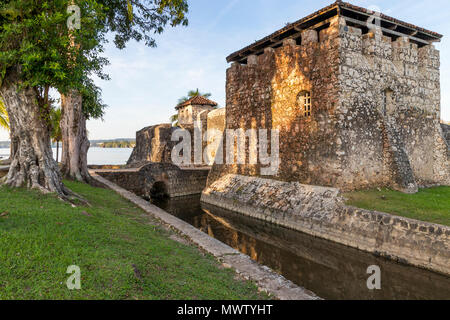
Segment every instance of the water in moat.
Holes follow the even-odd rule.
[[[226,244],[249,256],[254,260],[271,268],[286,278],[326,299],[389,299],[450,299],[450,278],[442,275],[417,268],[396,263],[356,249],[351,248],[305,234],[297,231],[291,230],[209,205],[200,203],[200,196],[160,200],[152,200],[152,203]],[[381,270],[381,290],[368,290],[367,281],[370,276],[367,272],[368,267],[373,265],[379,266]]]

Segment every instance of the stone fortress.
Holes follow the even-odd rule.
[[[216,109],[217,103],[201,96],[195,97],[176,107],[180,127],[193,133],[194,122],[201,121],[203,134],[208,128],[223,131],[227,129],[277,129],[280,133],[280,165],[277,175],[268,178],[282,181],[338,188],[345,191],[383,187],[393,188],[408,193],[415,193],[420,186],[450,185],[449,139],[448,126],[440,123],[440,57],[433,44],[441,39],[442,35],[342,1],[338,1],[230,55],[226,61],[233,63],[226,73],[226,109]],[[135,167],[148,162],[171,163],[171,152],[177,143],[170,140],[175,129],[170,123],[145,128],[137,133],[137,145],[128,163],[128,167]],[[249,155],[247,149],[246,164],[214,164],[209,174],[208,185],[229,174],[259,176],[260,165],[248,164]],[[223,134],[223,154],[227,144],[235,144],[227,140]],[[209,138],[203,141],[203,148],[210,142]]]
[[[274,180],[297,181],[305,184],[326,186],[349,190],[382,187],[390,187],[406,192],[416,193],[418,186],[450,185],[449,152],[440,123],[440,94],[439,53],[432,44],[441,39],[441,35],[383,15],[377,16],[365,9],[339,1],[296,22],[229,56],[226,61],[234,63],[227,71],[226,98],[226,129],[268,128],[280,130],[280,169]],[[210,183],[227,174],[257,175],[258,166],[244,165],[215,165],[210,175]]]
[[[163,124],[147,127],[138,132],[136,136],[136,146],[127,164],[128,167],[135,167],[149,162],[158,163],[172,163],[172,159],[171,154],[174,148],[179,142],[173,142],[172,137],[173,133],[180,128],[189,131],[191,137],[194,137],[194,125],[196,122],[201,124],[202,135],[205,133],[209,124],[209,129],[215,129],[223,132],[225,127],[225,109],[216,109],[218,103],[201,96],[196,96],[180,104],[175,107],[178,115],[178,123],[176,127],[171,124]],[[205,147],[208,141],[206,139],[201,147]],[[194,141],[192,141],[192,154],[194,149]],[[194,164],[194,155],[192,155],[192,161]],[[204,163],[199,166],[204,166]]]
[[[173,198],[201,194],[205,186],[211,166],[204,163],[195,164],[194,152],[195,148],[195,141],[191,140],[191,165],[180,167],[172,163],[172,152],[179,141],[172,141],[173,133],[180,129],[186,130],[194,138],[194,126],[196,122],[201,124],[200,129],[202,136],[208,128],[223,132],[225,127],[225,109],[216,109],[217,103],[201,96],[197,96],[175,107],[178,113],[178,125],[162,124],[146,127],[136,133],[136,145],[125,168],[106,168],[96,169],[97,173],[103,177],[136,194],[146,199],[167,196]],[[204,149],[208,143],[208,139],[204,139],[200,147]]]
[[[346,206],[340,191],[387,187],[414,194],[420,186],[450,185],[450,152],[447,125],[440,125],[440,57],[433,44],[442,38],[440,34],[340,1],[333,4],[296,22],[229,56],[227,60],[234,64],[227,70],[226,99],[226,129],[257,128],[278,129],[280,142],[280,167],[276,176],[260,177],[258,165],[241,164],[237,165],[214,164],[201,198],[206,209],[210,205],[379,255],[395,260],[450,275],[450,228],[378,212]]]
[[[230,55],[226,60],[232,64],[226,75],[226,108],[216,109],[217,104],[200,96],[176,107],[181,127],[192,132],[195,120],[201,120],[203,133],[208,129],[223,131],[223,155],[227,144],[232,144],[237,158],[236,141],[226,141],[226,130],[266,129],[279,131],[279,171],[273,176],[260,176],[261,164],[249,164],[250,152],[246,150],[246,164],[205,164],[195,167],[176,167],[171,160],[171,154],[177,142],[170,141],[175,128],[170,123],[149,127],[137,132],[137,144],[126,168],[118,171],[104,170],[99,174],[144,197],[163,192],[172,197],[202,193],[201,204],[215,206],[379,255],[446,274],[450,274],[450,228],[373,211],[346,206],[339,192],[386,187],[409,193],[416,193],[419,187],[450,185],[450,126],[440,123],[440,56],[433,43],[441,41],[442,35],[342,1],[338,1]],[[202,143],[210,143],[209,135]]]

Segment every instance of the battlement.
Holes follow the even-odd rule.
[[[293,52],[299,55],[297,58],[305,60],[311,60],[313,55],[317,55],[326,54],[333,51],[337,52],[339,40],[339,30],[338,28],[339,20],[337,16],[326,21],[326,23],[319,30],[315,29],[310,29],[304,30],[295,37],[283,39],[277,45],[264,48],[264,49],[253,54],[248,55],[244,60],[232,62],[230,69],[236,72],[246,72],[247,68],[267,67],[273,57],[278,55],[282,55],[288,51]]]
[[[363,35],[363,29],[345,25],[340,28],[341,39],[342,37],[341,45],[342,49],[349,52],[358,52],[369,57],[373,56],[397,62],[402,62],[420,67],[439,70],[440,66],[440,55],[438,50],[432,44],[420,46],[416,43],[412,42],[408,37],[399,37],[395,39],[384,34],[381,29],[372,29]]]
[[[280,164],[277,179],[319,185],[338,187],[347,190],[387,186],[414,193],[418,185],[449,183],[447,151],[439,130],[440,102],[439,52],[432,43],[440,40],[441,35],[380,14],[376,15],[364,9],[341,2],[336,3],[292,24],[230,55],[226,60],[233,63],[227,71],[225,128],[229,129],[257,127],[279,131],[279,144]],[[215,175],[237,173],[252,176],[258,174],[251,165],[217,166]]]
[[[341,1],[338,1],[322,9],[293,23],[287,25],[283,28],[260,40],[240,50],[233,53],[227,57],[227,62],[239,62],[245,64],[247,63],[247,57],[254,54],[258,55],[262,54],[266,47],[275,48],[280,47],[285,39],[294,39],[298,45],[302,42],[320,42],[330,34],[328,31],[323,31],[329,29],[337,31],[333,26],[338,20],[338,24],[347,30],[353,30],[360,29],[362,34],[366,34],[378,28],[383,36],[374,38],[384,39],[388,42],[390,37],[393,43],[399,38],[407,38],[411,43],[415,44],[419,47],[428,46],[435,42],[439,42],[442,37],[440,34],[385,15],[379,12],[376,12]],[[306,30],[308,37],[303,37]],[[313,34],[314,30],[318,35]],[[323,32],[325,37],[321,37]]]

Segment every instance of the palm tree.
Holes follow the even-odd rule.
[[[195,90],[190,90],[187,95],[187,96],[180,98],[178,101],[179,104],[186,102],[188,100],[197,96],[202,96],[206,98],[209,98],[213,95],[210,93],[200,93],[199,89],[198,88]]]
[[[175,114],[170,117],[170,122],[171,122],[173,127],[177,127],[179,126],[178,115],[179,114]]]
[[[52,111],[50,117],[52,125],[52,129],[51,136],[52,140],[57,143],[57,148],[56,159],[57,163],[59,159],[59,144],[62,140],[62,133],[60,125],[61,117],[61,108],[56,108],[58,109],[52,109]]]
[[[213,95],[210,93],[201,93],[198,88],[195,90],[190,90],[187,95],[188,96],[183,97],[178,100],[178,104],[181,104],[197,96],[202,96],[206,98],[209,98]],[[178,118],[178,114],[175,114],[170,117],[170,121],[174,127],[178,127],[179,125]]]
[[[10,130],[9,117],[5,106],[4,105],[3,101],[0,98],[0,127],[4,129],[9,131]]]

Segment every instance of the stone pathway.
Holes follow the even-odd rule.
[[[105,179],[100,176],[94,171],[89,172],[95,180],[109,188],[138,206],[145,211],[170,227],[188,238],[201,249],[213,255],[224,267],[234,269],[238,275],[247,280],[254,281],[259,289],[268,293],[281,300],[321,300],[315,294],[303,288],[298,286],[270,269],[255,262],[247,256],[202,232],[191,225],[181,220],[128,191]]]

